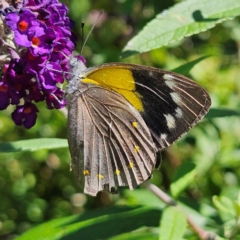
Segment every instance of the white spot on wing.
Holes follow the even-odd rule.
[[[174,77],[172,75],[168,74],[164,74],[163,77],[166,81],[165,82],[168,87],[172,89],[173,89],[174,85],[175,85],[174,81]]]
[[[175,125],[175,120],[173,116],[169,114],[164,114],[165,117],[167,122],[167,125],[169,129],[174,128],[175,128],[176,124]]]
[[[165,143],[168,147],[170,145],[166,139],[167,138],[167,134],[161,134],[160,137],[163,142],[165,142]]]
[[[170,94],[173,100],[176,104],[181,105],[182,101],[181,102],[181,97],[178,93],[174,92],[170,93]]]
[[[170,74],[164,74],[163,77],[165,80],[171,80],[171,82],[174,78],[174,76]]]
[[[174,85],[175,85],[174,82],[175,81],[165,81],[166,85],[170,88],[173,89]]]
[[[178,108],[174,111],[176,111],[176,117],[178,118],[182,118],[183,114],[182,110],[179,108]]]
[[[165,140],[167,138],[167,134],[161,134],[160,137],[161,139]]]
[[[153,72],[149,71],[149,76],[153,77],[154,73],[153,75]]]

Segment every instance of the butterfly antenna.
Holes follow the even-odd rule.
[[[81,46],[80,50],[81,48],[81,52],[82,54],[82,50],[85,44],[84,39],[84,28],[85,24],[83,21],[81,24]]]
[[[84,46],[85,46],[88,39],[93,30],[96,25],[98,21],[98,20],[102,14],[103,14],[104,10],[101,10],[96,19],[87,36],[86,37],[85,41],[84,42],[82,41],[83,43],[81,48],[80,55],[82,55],[82,53]],[[82,23],[82,24],[82,38],[84,35],[83,31],[84,23]]]

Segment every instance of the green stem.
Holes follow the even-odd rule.
[[[179,209],[185,214],[188,224],[189,224],[194,232],[198,235],[201,240],[215,240],[217,236],[214,233],[208,232],[203,229],[197,225],[196,224],[180,207],[176,201],[169,196],[159,188],[155,185],[148,182],[145,182],[143,185],[149,190],[153,193],[161,200],[168,205]]]

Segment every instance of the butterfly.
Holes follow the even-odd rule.
[[[150,178],[154,168],[158,165],[157,156],[159,152],[171,145],[201,120],[210,108],[211,100],[207,92],[199,85],[183,75],[152,67],[122,63],[108,63],[92,67],[86,68],[81,57],[73,57],[70,62],[73,74],[66,89],[69,95],[68,124],[68,139],[72,162],[72,166],[80,183],[84,186],[84,193],[94,196],[99,192],[103,190],[114,192],[117,186],[128,186],[131,190]]]

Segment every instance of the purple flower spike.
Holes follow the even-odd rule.
[[[68,10],[66,6],[57,0],[24,0],[19,4],[10,6],[8,11],[4,7],[0,13],[4,16],[3,21],[6,28],[2,33],[10,34],[0,37],[0,43],[13,38],[12,43],[2,50],[2,63],[0,62],[3,72],[0,76],[0,110],[6,109],[10,105],[15,105],[16,109],[12,114],[12,118],[17,125],[29,128],[35,124],[38,110],[34,102],[46,101],[46,105],[50,109],[54,108],[58,109],[66,106],[66,101],[64,92],[61,88],[66,78],[65,71],[69,72],[70,66],[69,59],[76,45],[76,36],[71,33],[71,29],[72,23],[67,15]],[[24,102],[24,106],[19,104]]]
[[[38,109],[37,108],[35,105],[29,102],[28,102],[21,106],[17,106],[16,110],[12,113],[12,118],[15,123],[15,124],[20,126],[24,125],[24,127],[29,128],[30,128],[35,125],[37,116]]]

